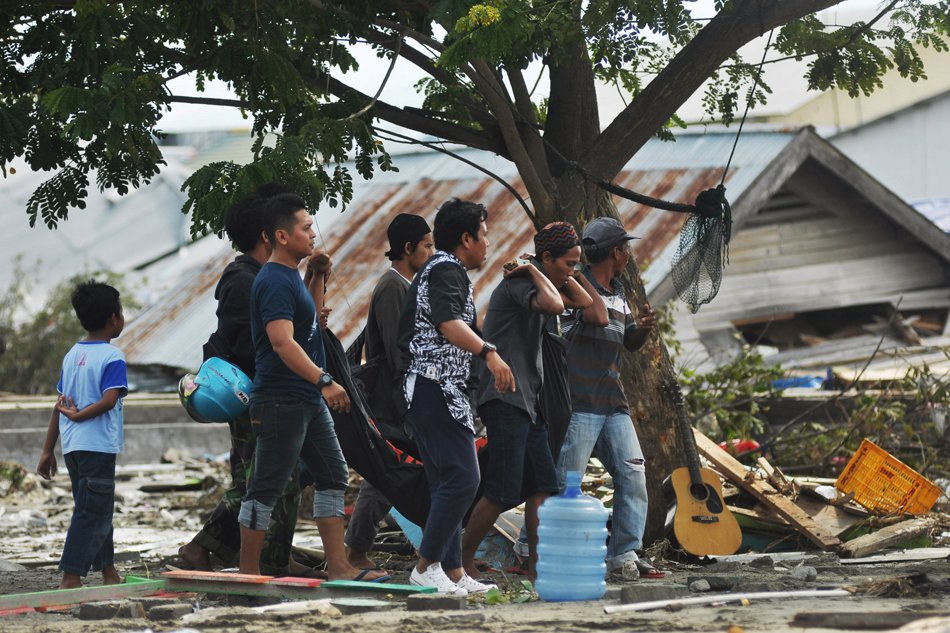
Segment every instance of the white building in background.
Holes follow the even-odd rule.
[[[903,198],[920,207],[921,212],[938,214],[943,207],[945,215],[950,194],[950,87],[939,95],[912,104],[903,109],[829,137],[830,141],[882,183]]]

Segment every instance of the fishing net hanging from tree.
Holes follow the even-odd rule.
[[[725,187],[720,184],[717,188],[704,191],[695,200],[696,213],[691,213],[681,229],[678,246],[672,260],[672,275],[674,287],[679,298],[688,305],[692,313],[696,313],[702,305],[711,301],[719,291],[724,266],[728,261],[728,245],[731,235],[731,209],[725,197]]]

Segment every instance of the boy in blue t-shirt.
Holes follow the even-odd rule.
[[[78,285],[71,297],[73,307],[87,335],[73,346],[64,358],[57,388],[59,396],[53,409],[46,438],[37,469],[38,474],[48,480],[57,473],[54,450],[57,440],[61,435],[63,456],[71,480],[74,509],[59,567],[63,573],[60,589],[79,587],[90,568],[102,572],[104,584],[117,584],[123,582],[114,565],[114,555],[112,519],[114,507],[115,469],[116,455],[123,449],[123,422],[121,398],[127,394],[126,362],[122,352],[109,343],[123,331],[124,319],[118,290],[108,285],[91,281]]]

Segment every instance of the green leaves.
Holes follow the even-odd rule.
[[[785,25],[776,39],[776,49],[799,60],[811,58],[806,75],[810,89],[821,90],[836,88],[846,92],[852,97],[866,95],[883,86],[883,74],[895,67],[901,76],[915,81],[927,78],[916,46],[931,46],[938,50],[947,50],[947,1],[930,5],[911,0],[896,12],[875,22],[859,22],[834,28],[826,27],[814,16],[808,16]]]
[[[80,0],[74,3],[2,3],[0,13],[0,172],[19,159],[36,171],[58,171],[34,195],[27,209],[31,219],[54,225],[83,201],[93,173],[96,187],[126,192],[149,181],[164,164],[158,145],[160,115],[174,102],[167,85],[171,79],[190,74],[199,93],[210,79],[228,83],[237,95],[231,104],[253,118],[254,163],[246,165],[209,165],[192,175],[186,211],[193,213],[193,234],[220,230],[227,206],[255,186],[271,180],[285,181],[300,189],[314,209],[324,204],[342,211],[352,198],[353,179],[348,160],[363,179],[394,166],[374,133],[376,118],[386,118],[421,132],[494,148],[507,157],[531,132],[525,122],[533,108],[545,134],[571,136],[579,122],[593,120],[596,97],[578,98],[577,89],[588,90],[590,75],[618,87],[627,102],[644,98],[644,89],[707,24],[687,11],[688,0],[438,0],[430,4],[383,0],[339,0],[276,2],[175,2]],[[776,40],[776,51],[809,61],[808,82],[814,88],[838,87],[855,96],[879,88],[882,74],[891,68],[914,80],[926,78],[917,46],[946,50],[950,24],[948,0],[903,0],[886,19],[842,27],[825,25],[814,15],[786,24]],[[418,67],[432,71],[416,85],[424,100],[421,108],[379,104],[364,113],[369,98],[334,79],[357,65],[349,45],[367,40],[382,55],[403,54]],[[714,76],[704,104],[719,119],[728,123],[749,99],[762,104],[771,92],[763,83],[750,95],[757,68],[736,58]],[[515,89],[523,99],[526,86],[506,84],[509,74],[539,62],[559,72],[541,74],[558,83],[558,91],[528,95],[532,103],[512,104]],[[672,127],[684,125],[673,114],[679,103],[659,89],[656,106],[668,123],[651,132],[668,139]],[[728,24],[737,3],[716,0],[717,19]],[[595,141],[589,138],[562,143],[552,137],[555,146],[576,145],[576,159]],[[472,61],[485,62],[495,82],[474,72]],[[516,115],[514,131],[498,110],[507,107]]]
[[[27,211],[30,227],[34,226],[39,216],[49,228],[55,228],[59,220],[66,219],[71,208],[85,208],[85,200],[89,183],[86,171],[74,165],[68,165],[62,169],[54,176],[40,185],[31,196],[27,204]]]
[[[330,207],[343,211],[353,198],[353,177],[343,164],[352,159],[359,174],[366,179],[371,179],[377,169],[387,171],[393,169],[392,160],[365,122],[359,119],[345,120],[328,118],[318,107],[310,116],[293,119],[303,124],[295,133],[260,135],[254,139],[254,161],[244,165],[228,162],[211,163],[200,168],[183,183],[182,190],[189,194],[183,212],[192,214],[192,237],[211,232],[221,235],[223,231],[225,211],[243,196],[266,183],[278,181],[292,187],[306,202],[313,213],[325,203]]]
[[[0,102],[0,168],[5,178],[7,174],[7,164],[24,152],[28,137],[30,121],[27,104],[21,101],[10,106]]]

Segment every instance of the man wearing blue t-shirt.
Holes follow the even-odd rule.
[[[329,580],[385,580],[389,577],[379,572],[358,570],[347,562],[343,541],[343,498],[348,482],[348,469],[336,436],[328,407],[347,412],[351,406],[347,393],[322,367],[327,364],[317,315],[322,312],[326,281],[332,267],[328,254],[313,251],[314,225],[301,197],[285,193],[270,199],[264,209],[263,226],[274,251],[255,279],[251,292],[251,335],[254,342],[256,372],[250,407],[250,419],[257,435],[256,467],[240,509],[239,520],[241,527],[240,573],[260,575],[260,552],[273,509],[299,456],[315,480],[313,512],[324,546]],[[303,280],[297,269],[301,261],[310,257]]]
[[[49,481],[57,472],[54,450],[57,440],[61,437],[63,455],[71,481],[74,508],[59,567],[63,572],[60,589],[80,587],[90,568],[102,572],[104,584],[117,584],[123,582],[114,565],[113,526],[116,455],[123,449],[123,419],[121,398],[127,394],[126,362],[123,353],[109,343],[124,330],[124,318],[118,290],[105,284],[91,281],[78,285],[71,297],[72,305],[87,335],[70,349],[63,361],[57,388],[59,396],[53,410],[37,473]]]

